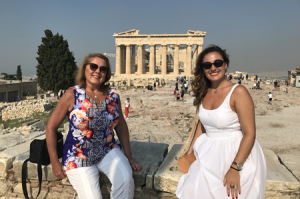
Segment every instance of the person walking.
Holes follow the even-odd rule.
[[[156,82],[154,81],[153,89],[155,92],[156,88]]]
[[[229,65],[229,57],[226,51],[215,45],[210,45],[198,55],[194,75],[194,79],[191,84],[194,101],[197,111],[196,115],[199,119],[194,137],[187,153],[188,155],[194,153],[196,159],[191,165],[187,174],[184,174],[179,180],[175,194],[180,199],[197,199],[201,198],[210,199],[236,198],[243,199],[264,199],[266,187],[267,168],[263,152],[259,144],[255,138],[255,117],[253,100],[245,87],[225,80],[224,75]]]
[[[268,104],[272,105],[272,93],[270,91],[268,95],[268,100],[269,100]]]
[[[257,81],[256,88],[256,90],[260,90],[260,81]]]
[[[177,91],[175,87],[173,94],[174,101],[175,101],[177,97],[176,96]]]
[[[188,91],[188,85],[187,80],[184,84],[185,93],[189,92]]]
[[[178,89],[177,92],[177,101],[180,101],[180,93]]]
[[[181,101],[184,102],[184,97],[185,91],[182,85],[181,90]]]
[[[128,99],[125,101],[125,115],[126,119],[129,119],[128,114],[129,114],[130,102],[130,98],[126,98]]]
[[[277,90],[278,83],[276,79],[274,82],[274,89]]]
[[[110,197],[115,199],[128,198],[132,199],[134,196],[134,181],[132,175],[132,170],[137,171],[141,171],[142,167],[132,156],[130,145],[129,134],[128,128],[123,116],[119,95],[115,90],[111,89],[108,83],[111,77],[111,69],[109,60],[106,56],[96,53],[85,57],[77,73],[76,80],[77,85],[68,89],[59,101],[48,122],[46,129],[46,140],[52,167],[52,171],[55,177],[62,179],[67,176],[69,181],[77,193],[80,199],[102,198],[99,182],[99,171],[105,174],[112,184]],[[66,115],[68,116],[70,127],[64,144],[62,162],[58,161],[56,145],[56,132]],[[117,143],[114,137],[115,131],[121,144]],[[124,153],[122,152],[123,147]]]

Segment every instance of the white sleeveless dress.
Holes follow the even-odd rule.
[[[231,165],[238,151],[241,140],[243,136],[240,125],[238,115],[231,110],[230,103],[230,98],[234,89],[239,85],[234,85],[219,108],[212,110],[207,110],[203,108],[202,103],[199,109],[199,120],[207,131],[198,137],[193,147],[196,160],[191,166],[188,173],[181,177],[177,186],[176,194],[179,199],[221,199],[228,198],[227,191],[223,184],[224,177]],[[258,142],[256,140],[250,154],[244,164],[243,170],[240,173],[241,195],[237,198],[242,199],[263,199],[265,194],[267,170],[264,155]]]

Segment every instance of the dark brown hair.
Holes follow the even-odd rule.
[[[193,104],[195,106],[199,107],[201,103],[207,92],[208,88],[210,88],[211,84],[210,80],[206,77],[202,66],[203,62],[204,56],[212,52],[217,52],[222,56],[223,60],[227,65],[228,68],[229,66],[229,55],[227,54],[225,49],[223,50],[218,46],[212,44],[208,46],[198,55],[195,69],[194,70],[194,78],[191,83],[192,89],[192,96],[195,97]]]
[[[106,61],[106,66],[108,69],[106,74],[105,81],[101,84],[100,89],[102,91],[107,91],[110,85],[109,85],[108,81],[110,80],[111,76],[111,69],[110,65],[109,60],[105,55],[98,53],[92,53],[94,54],[89,54],[89,55],[85,57],[81,64],[76,76],[76,84],[80,86],[78,87],[84,88],[86,87],[86,83],[85,72],[86,67],[90,62],[93,58],[98,57]]]

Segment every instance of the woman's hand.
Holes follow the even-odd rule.
[[[240,180],[240,176],[239,171],[237,171],[233,169],[230,168],[226,174],[224,178],[224,186],[227,186],[227,192],[228,198],[231,195],[233,199],[237,199],[239,194],[241,194]],[[230,186],[234,186],[234,188],[230,188]]]
[[[132,157],[129,159],[128,160],[130,165],[134,171],[142,171],[142,166]]]
[[[63,170],[62,168],[62,164],[58,162],[50,165],[52,165],[52,171],[54,175],[55,176],[60,179],[64,179],[66,176],[66,175]]]

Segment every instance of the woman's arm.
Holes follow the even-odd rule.
[[[234,91],[232,97],[233,107],[232,107],[237,114],[239,118],[243,134],[243,137],[241,141],[239,149],[236,156],[234,160],[235,162],[244,164],[253,147],[256,135],[255,120],[254,104],[252,99],[245,87],[241,86],[237,86]]]
[[[119,122],[117,126],[115,128],[117,135],[124,150],[125,155],[127,158],[130,164],[135,171],[141,171],[142,169],[141,165],[138,163],[137,162],[132,156],[130,145],[129,134],[127,123],[125,121],[123,115],[120,101],[120,97],[118,98],[119,104],[119,108],[118,106],[119,112]]]
[[[230,102],[230,105],[233,111],[236,112],[239,118],[243,134],[243,137],[240,143],[239,149],[236,156],[234,159],[235,163],[243,164],[246,160],[251,151],[254,144],[256,131],[255,126],[254,104],[252,99],[245,87],[241,86],[237,86],[232,94],[232,98]],[[232,196],[236,196],[241,193],[240,180],[240,176],[239,171],[233,170],[235,169],[227,168],[229,169],[224,178],[224,186],[227,185],[227,191],[228,197],[231,193]],[[230,185],[237,186],[239,189],[230,189]],[[232,164],[231,166],[237,169],[237,165]]]
[[[59,101],[57,105],[50,118],[46,127],[46,140],[50,158],[51,163],[52,167],[52,171],[55,176],[61,179],[65,178],[62,168],[62,166],[58,159],[58,157],[56,147],[57,143],[56,132],[58,128],[64,119],[66,115],[72,108],[74,104],[74,95],[73,91],[70,87],[64,94]]]

